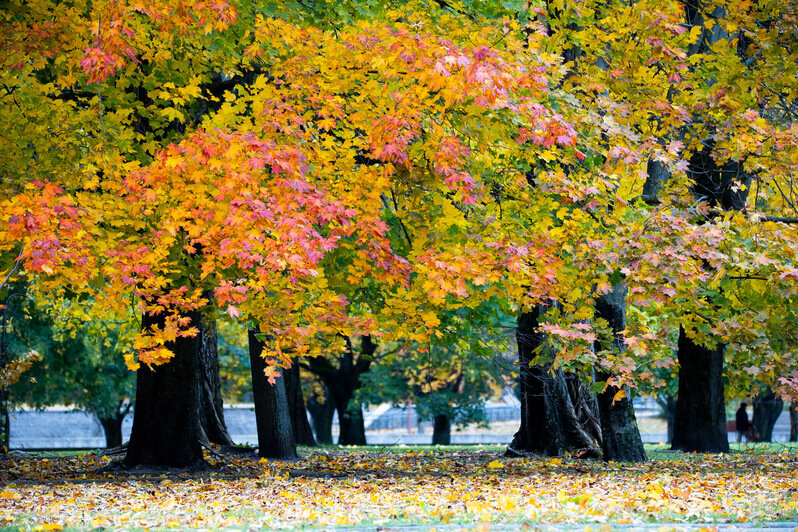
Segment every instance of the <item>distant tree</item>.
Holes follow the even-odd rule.
[[[362,401],[373,404],[390,402],[398,405],[412,403],[420,420],[433,422],[432,444],[450,444],[452,426],[486,422],[484,407],[486,399],[499,395],[514,375],[509,359],[510,340],[501,327],[502,320],[510,321],[495,300],[489,300],[474,308],[452,309],[438,313],[439,324],[433,341],[428,344],[411,344],[377,353],[379,361],[363,379],[363,386],[358,394]]]
[[[135,373],[127,369],[122,353],[132,349],[132,339],[135,329],[130,322],[104,322],[96,320],[89,324],[77,325],[64,316],[70,311],[67,307],[50,308],[48,313],[28,297],[22,307],[11,315],[11,352],[25,352],[32,349],[41,353],[41,360],[30,368],[19,382],[11,387],[11,402],[38,408],[55,405],[67,405],[93,414],[102,426],[108,448],[122,445],[122,422],[133,406],[135,393]]]
[[[754,397],[753,402],[753,412],[751,421],[757,441],[766,442],[772,441],[774,427],[783,410],[784,401],[775,394],[770,388],[762,387]]]

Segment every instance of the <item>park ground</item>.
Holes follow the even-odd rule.
[[[649,461],[638,465],[565,458],[504,458],[502,447],[470,446],[448,448],[418,447],[302,448],[300,460],[287,462],[264,460],[253,455],[205,454],[211,467],[203,471],[169,471],[109,472],[110,458],[96,454],[13,454],[0,458],[0,530],[184,529],[323,528],[365,527],[375,529],[414,525],[414,529],[451,528],[454,524],[485,530],[504,524],[527,529],[572,525],[600,530],[657,523],[678,529],[735,523],[748,527],[769,523],[793,524],[798,518],[798,447],[793,444],[734,445],[731,453],[713,456],[667,452],[664,446],[648,446]]]

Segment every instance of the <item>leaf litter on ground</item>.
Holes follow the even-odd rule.
[[[115,528],[201,528],[262,527],[275,528],[369,526],[404,523],[434,526],[469,523],[534,525],[545,524],[744,523],[798,519],[798,457],[792,452],[755,453],[744,452],[722,455],[670,455],[637,465],[565,458],[504,458],[499,451],[466,449],[398,450],[327,448],[303,450],[301,460],[284,462],[257,458],[253,455],[205,454],[210,467],[203,471],[118,471],[108,468],[111,459],[101,455],[41,456],[14,453],[0,459],[0,526],[36,530]]]

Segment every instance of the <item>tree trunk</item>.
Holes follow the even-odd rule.
[[[615,399],[621,390],[615,386],[607,386],[597,397],[601,422],[603,460],[608,461],[641,462],[647,460],[631,400],[626,392],[621,398]],[[596,315],[607,321],[613,332],[612,349],[621,353],[626,349],[622,333],[626,328],[625,320],[626,308],[625,298],[627,290],[624,283],[619,283],[608,293],[598,298],[595,303]],[[596,376],[596,381],[606,381],[612,376],[608,373],[601,373]],[[597,341],[596,350],[602,347]]]
[[[657,402],[663,410],[663,416],[665,417],[667,426],[667,443],[672,443],[673,439],[676,402],[675,398],[669,395],[661,395],[657,397]]]
[[[223,404],[218,357],[216,325],[215,320],[212,316],[204,316],[200,328],[201,345],[199,353],[199,363],[197,367],[199,387],[198,412],[202,430],[202,440],[204,444],[213,443],[219,445],[235,445],[229,435],[224,418]]]
[[[713,349],[708,349],[695,343],[681,327],[678,341],[679,383],[672,448],[692,452],[728,452],[729,448],[725,419],[725,405],[723,375],[723,364],[725,345],[720,343]],[[727,211],[744,209],[752,176],[745,173],[742,162],[730,161],[719,167],[713,155],[715,140],[704,140],[702,150],[691,155],[688,174],[693,183],[693,192],[697,199],[706,201],[712,206],[718,206]],[[686,5],[688,18],[700,17],[700,13],[690,11],[691,7]]]
[[[620,389],[614,386],[608,386],[597,396],[602,428],[602,445],[603,459],[607,461],[630,462],[643,462],[647,459],[644,447],[636,421],[633,405],[627,394],[613,402],[615,395]],[[605,381],[611,376],[607,374],[597,374],[597,380]]]
[[[515,434],[507,452],[508,455],[529,452],[555,456],[559,454],[561,435],[556,426],[551,432],[546,427],[548,418],[546,408],[545,381],[549,378],[545,370],[540,366],[531,364],[535,356],[535,350],[543,346],[545,342],[544,335],[538,331],[539,319],[543,313],[542,308],[538,306],[527,312],[520,314],[517,320],[516,338],[518,347],[520,372],[519,377],[521,416],[521,426]]]
[[[165,346],[175,354],[167,364],[155,367],[141,366],[137,373],[136,405],[131,435],[123,465],[127,467],[143,466],[150,467],[187,467],[202,463],[201,428],[198,416],[197,363],[201,342],[199,336],[191,337],[179,337]],[[142,330],[148,330],[154,325],[164,326],[164,314],[153,316],[145,313],[142,318]],[[199,312],[190,312],[185,315],[191,318],[192,324],[198,324],[201,317]]]
[[[789,441],[794,442],[798,441],[798,404],[794,400],[790,405],[789,413],[790,425],[790,432]]]
[[[363,335],[361,341],[359,356],[355,360],[355,352],[349,337],[345,337],[347,349],[338,359],[337,368],[327,359],[320,357],[309,357],[309,370],[318,375],[325,384],[338,415],[340,431],[338,445],[366,445],[364,420],[361,407],[351,408],[350,403],[361,383],[359,376],[369,370],[377,346],[368,335]]]
[[[720,344],[711,350],[697,344],[687,336],[684,328],[680,328],[678,344],[679,384],[676,408],[672,449],[690,452],[718,453],[729,451],[728,435],[726,429],[724,387],[722,375],[724,354],[724,345]]]
[[[783,401],[775,398],[775,392],[768,390],[759,394],[754,398],[753,405],[752,423],[755,437],[755,441],[764,442],[771,442],[774,427],[783,410]]]
[[[8,404],[8,391],[4,388],[0,388],[0,454],[7,454],[9,450],[10,434],[10,418]],[[4,367],[0,365],[0,369],[4,369]]]
[[[351,399],[354,394],[355,390],[344,384],[340,386],[330,386],[338,415],[339,423],[339,434],[338,445],[366,445],[366,441],[364,421],[361,405],[357,405],[355,409],[350,405]]]
[[[598,456],[594,441],[601,435],[591,434],[590,427],[581,421],[575,405],[587,406],[587,400],[580,396],[572,397],[568,381],[562,371],[550,372],[550,362],[543,365],[529,365],[537,354],[536,349],[545,344],[544,335],[538,331],[539,320],[544,311],[544,307],[539,306],[519,316],[516,334],[519,353],[521,400],[521,425],[507,449],[508,456],[530,453],[557,456],[564,451],[585,450],[584,456]],[[576,391],[584,389],[572,386]]]
[[[302,390],[300,371],[299,365],[295,363],[289,368],[283,370],[285,377],[285,384],[295,441],[297,445],[314,446],[316,445],[307,415],[305,403]]]
[[[309,397],[307,404],[308,409],[315,434],[316,440],[319,444],[326,444],[330,445],[333,443],[332,434],[332,423],[335,410],[329,391],[325,386],[325,393],[324,402],[319,402],[316,397]]]
[[[647,165],[647,177],[643,187],[642,199],[647,203],[652,204],[659,204],[658,194],[666,182],[670,179],[670,175],[664,164],[649,158]]]
[[[586,388],[579,381],[578,375],[572,374],[565,374],[562,369],[557,369],[552,376],[549,369],[546,374],[551,376],[550,380],[546,383],[545,392],[547,396],[547,409],[554,414],[553,421],[561,430],[563,437],[561,452],[579,451],[582,457],[598,457],[602,437],[599,427],[595,414],[591,411],[589,422],[585,423],[578,415],[579,405],[586,407],[593,401],[588,399],[589,395]]]
[[[106,447],[110,449],[120,447],[122,444],[122,425],[125,415],[121,413],[115,417],[105,418],[97,417],[103,429],[106,442]]]
[[[266,458],[289,459],[296,459],[297,455],[284,380],[283,376],[275,377],[274,384],[270,384],[264,372],[267,365],[262,355],[264,344],[257,336],[256,330],[249,330],[249,347],[253,389],[253,398],[255,410],[258,439],[258,455]]]
[[[451,441],[451,422],[448,416],[444,414],[439,414],[434,417],[433,426],[432,445],[450,445]]]

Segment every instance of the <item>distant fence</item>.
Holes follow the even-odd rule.
[[[419,425],[418,417],[413,406],[408,407],[394,407],[371,421],[366,427],[367,430],[377,431],[382,430],[391,430],[405,428],[417,428]],[[485,415],[486,421],[490,423],[520,420],[520,406],[504,405],[490,405],[485,408]]]

